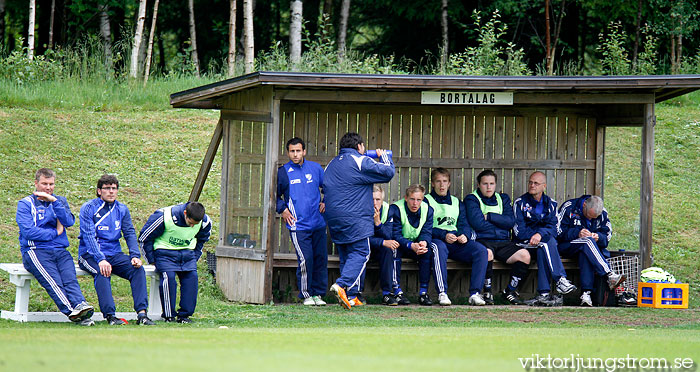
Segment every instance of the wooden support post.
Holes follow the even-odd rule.
[[[595,178],[595,185],[594,194],[604,198],[604,179],[605,175],[604,168],[605,144],[605,132],[606,128],[603,126],[598,126],[596,129],[596,146],[595,159],[596,163]]]
[[[276,178],[277,174],[277,162],[280,144],[279,140],[280,128],[280,100],[273,98],[271,107],[272,123],[267,125],[267,138],[265,146],[266,152],[264,186],[263,214],[262,235],[264,244],[262,248],[265,252],[265,261],[264,284],[263,288],[264,294],[264,302],[269,303],[272,299],[272,282],[275,240],[276,214],[276,188],[277,182]]]
[[[223,121],[221,118],[217,124],[201,166],[189,197],[189,202],[197,201],[200,196],[217,151],[222,138],[223,128]]]
[[[654,163],[654,128],[656,121],[654,108],[654,104],[645,104],[645,122],[642,131],[641,178],[640,197],[640,255],[641,261],[640,270],[651,266],[652,235],[653,199]]]

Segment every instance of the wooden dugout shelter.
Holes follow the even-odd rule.
[[[475,176],[483,169],[495,169],[501,188],[514,199],[526,190],[527,176],[536,169],[547,174],[548,194],[560,202],[584,194],[604,195],[605,130],[612,125],[641,127],[640,255],[642,268],[651,265],[655,104],[700,89],[700,76],[550,77],[510,77],[370,75],[258,72],[173,94],[170,103],[175,108],[219,109],[221,114],[189,200],[197,200],[220,143],[222,147],[221,213],[217,248],[217,281],[229,300],[265,304],[273,299],[273,289],[278,293],[295,287],[296,256],[285,227],[275,212],[276,169],[288,161],[284,146],[289,137],[298,136],[306,141],[307,158],[325,166],[338,152],[337,143],[345,132],[354,131],[362,134],[368,149],[380,148],[391,149],[396,167],[395,178],[385,187],[387,201],[399,200],[408,184],[420,183],[429,187],[429,173],[433,167],[447,167],[452,173],[452,194],[461,199],[475,188]],[[337,266],[337,257],[329,238],[329,267]],[[249,242],[233,241],[234,234],[248,234]]]

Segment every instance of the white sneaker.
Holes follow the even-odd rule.
[[[610,272],[607,279],[610,290],[614,289],[625,281],[626,277],[625,275],[615,274],[617,273],[611,272]]]
[[[316,304],[313,297],[308,297],[304,299],[303,304],[305,306],[312,306],[316,305]]]
[[[472,295],[471,295],[468,301],[469,305],[476,306],[484,306],[486,303],[481,294],[477,293],[476,293]]]
[[[438,301],[441,306],[449,306],[452,304],[451,301],[445,292],[441,292],[438,297]]]
[[[324,306],[328,304],[319,296],[313,296],[312,298],[316,306]]]
[[[591,306],[593,306],[591,298],[590,293],[589,291],[584,291],[581,296],[580,298],[581,300],[581,306],[593,307]]]
[[[567,278],[562,276],[557,283],[556,290],[561,294],[568,294],[576,290],[576,286],[570,282]]]

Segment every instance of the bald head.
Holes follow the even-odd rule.
[[[536,201],[540,201],[546,187],[546,176],[543,172],[537,171],[531,174],[528,181],[528,192]]]

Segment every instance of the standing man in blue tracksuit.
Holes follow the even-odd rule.
[[[591,294],[594,284],[594,275],[605,277],[611,290],[617,287],[626,279],[625,275],[620,275],[611,270],[607,260],[610,256],[607,247],[612,236],[612,230],[608,214],[603,205],[603,200],[598,196],[584,195],[578,198],[566,201],[560,208],[557,216],[558,248],[561,255],[578,259],[581,272],[581,283],[582,289],[581,306],[592,306]]]
[[[47,292],[59,309],[64,314],[74,323],[85,326],[91,326],[95,323],[91,318],[95,309],[86,302],[78,283],[73,258],[67,250],[69,243],[65,229],[74,225],[75,220],[65,197],[53,194],[55,186],[55,173],[52,169],[42,168],[35,173],[35,189],[34,193],[20,200],[17,205],[16,220],[19,230],[19,240],[23,263],[26,270],[30,272]]]
[[[487,247],[498,260],[511,266],[510,279],[508,285],[502,292],[502,296],[505,300],[514,305],[522,305],[523,303],[518,292],[518,288],[526,279],[531,258],[529,252],[524,248],[517,246],[511,239],[510,232],[515,222],[513,211],[509,196],[505,193],[496,192],[497,184],[497,175],[491,170],[484,170],[476,177],[478,188],[464,198],[464,204],[469,224],[474,230],[477,236],[477,241]],[[487,303],[493,303],[491,292],[492,266],[488,264],[485,282],[484,297]]]
[[[116,200],[119,186],[119,182],[116,176],[104,174],[98,181],[96,191],[97,197],[82,205],[80,212],[79,259],[80,268],[92,274],[100,308],[105,320],[111,325],[122,325],[126,323],[115,316],[116,309],[111,288],[111,275],[114,274],[130,281],[134,306],[137,315],[137,325],[155,325],[147,316],[148,309],[146,278],[134,228],[128,207]],[[123,234],[129,250],[129,255],[123,254],[120,240]]]
[[[434,214],[432,234],[433,244],[437,246],[439,269],[441,281],[437,282],[442,286],[438,290],[440,294],[438,300],[441,305],[446,306],[452,304],[445,292],[447,288],[447,258],[462,262],[468,262],[472,263],[468,304],[476,306],[484,306],[485,302],[481,294],[488,263],[494,258],[489,259],[489,253],[486,247],[475,241],[476,235],[468,224],[464,207],[459,199],[451,195],[449,190],[451,183],[450,172],[444,168],[436,168],[431,173],[431,180],[432,190],[430,194],[426,195],[425,199],[433,209]]]
[[[159,287],[161,302],[163,310],[162,316],[166,322],[192,323],[190,317],[195,311],[198,289],[197,262],[201,256],[204,243],[209,240],[212,224],[210,218],[206,215],[204,206],[198,202],[189,202],[156,210],[148,219],[141,231],[138,240],[140,247],[144,252],[148,262],[155,264],[157,271],[162,275]],[[180,279],[180,307],[175,313],[177,287],[176,276]]]
[[[410,304],[410,302],[404,297],[399,285],[399,279],[397,273],[397,261],[400,262],[400,258],[397,253],[397,248],[399,248],[399,243],[392,239],[391,226],[388,222],[389,204],[384,201],[385,195],[383,188],[379,185],[374,185],[373,192],[374,217],[375,233],[369,239],[371,250],[370,259],[375,259],[379,262],[380,272],[380,286],[382,290],[382,304],[389,306],[396,306],[400,304]],[[363,287],[365,282],[363,272],[363,277],[361,281]],[[357,303],[364,303],[361,298]],[[365,289],[361,287],[360,292]]]
[[[339,142],[339,154],[329,162],[325,170],[323,187],[326,210],[324,216],[328,225],[331,237],[338,250],[340,258],[344,263],[339,277],[331,287],[331,291],[335,294],[342,306],[349,310],[352,306],[347,296],[347,291],[359,293],[363,273],[370,254],[369,237],[374,236],[374,225],[373,221],[374,211],[372,198],[373,184],[389,182],[393,177],[395,170],[394,164],[384,150],[377,149],[377,155],[381,161],[377,162],[364,155],[365,145],[361,136],[353,131],[344,135]]]
[[[528,183],[528,192],[514,201],[515,224],[513,228],[513,240],[520,246],[535,251],[538,267],[538,285],[537,290],[539,294],[531,300],[525,302],[533,306],[550,306],[561,305],[550,295],[551,289],[550,283],[553,279],[557,282],[556,289],[562,295],[570,293],[577,289],[568,279],[559,255],[556,239],[557,231],[557,218],[556,211],[557,203],[544,193],[546,186],[546,174],[536,171],[530,175]]]
[[[283,218],[289,231],[291,240],[296,252],[298,263],[296,275],[299,292],[299,298],[303,300],[303,305],[309,306],[314,305],[319,306],[326,305],[322,298],[326,291],[328,279],[327,260],[326,224],[322,216],[325,208],[324,204],[321,200],[320,188],[323,184],[323,169],[317,162],[305,160],[306,152],[304,140],[295,137],[286,142],[287,155],[291,160],[278,169],[277,180],[277,197],[276,210]]]
[[[399,244],[399,252],[401,257],[407,257],[417,261],[419,266],[419,305],[429,306],[433,304],[427,292],[432,271],[436,282],[436,286],[441,295],[445,293],[439,291],[446,285],[441,277],[438,249],[432,241],[433,217],[433,209],[424,201],[425,189],[422,185],[414,184],[406,189],[405,198],[392,204],[389,210],[389,220],[392,225],[392,236]],[[396,275],[400,275],[399,268]]]

